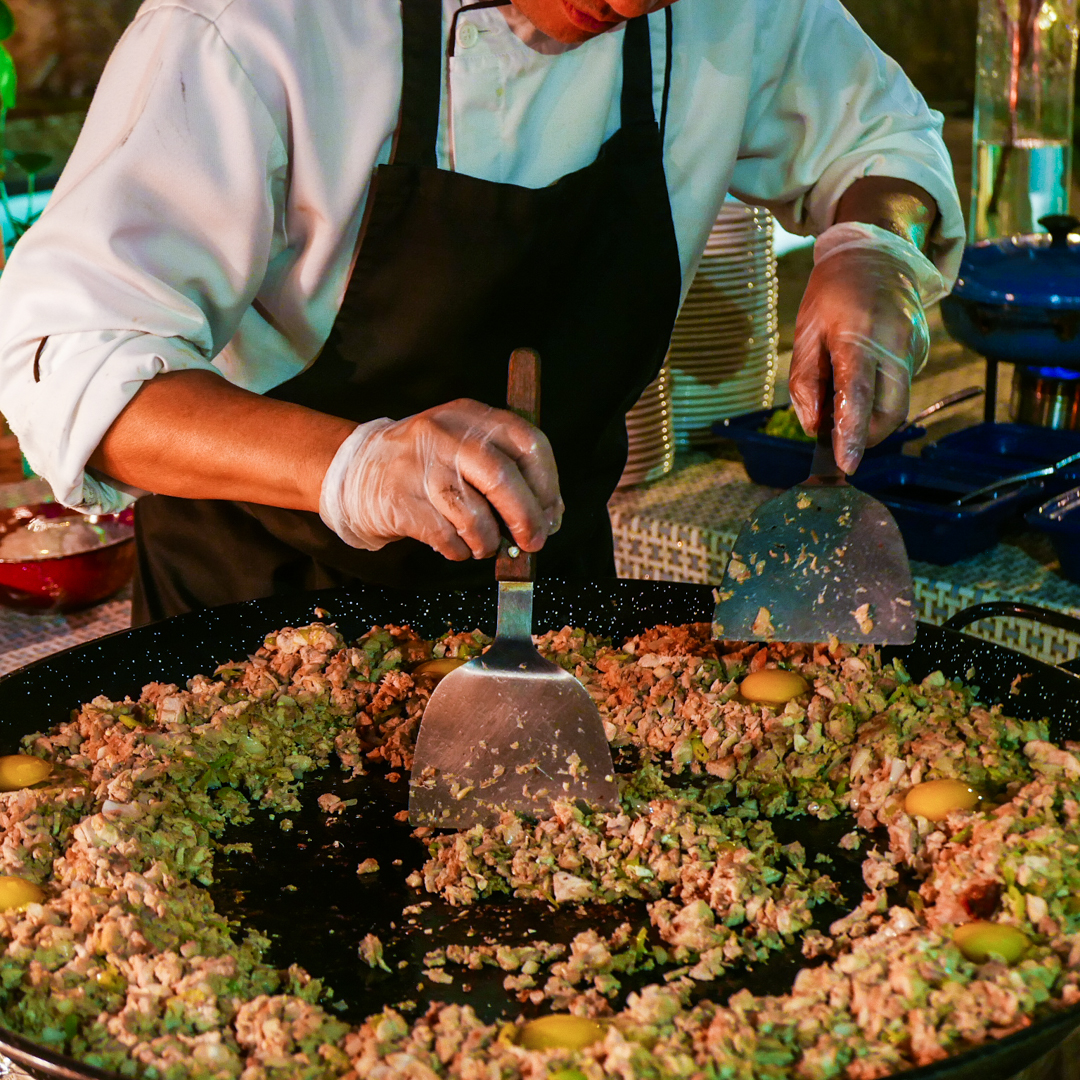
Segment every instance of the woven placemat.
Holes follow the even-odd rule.
[[[33,615],[0,608],[0,675],[6,674],[20,667],[65,649],[129,627],[131,618],[131,604],[129,591],[105,603],[81,612],[67,614]]]

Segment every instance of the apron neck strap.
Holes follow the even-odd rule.
[[[441,87],[443,71],[442,0],[401,0],[403,35],[402,69],[403,77],[399,123],[391,159],[395,164],[437,167],[436,147],[441,107]],[[627,22],[624,33],[621,120],[623,126],[633,123],[656,124],[653,102],[653,72],[648,17],[641,16]],[[672,23],[669,8],[665,12],[667,45],[662,116],[666,120],[672,56]],[[507,0],[480,0],[458,8],[453,18],[448,53],[452,54],[458,15],[470,10],[504,5]]]
[[[656,124],[653,102],[653,73],[648,16],[640,16],[628,21],[625,25],[623,51],[623,80],[621,100],[621,122],[624,127],[631,123]]]
[[[436,167],[436,146],[441,104],[442,59],[442,0],[401,0],[403,34],[402,71],[403,78],[399,122],[391,158],[395,164]]]

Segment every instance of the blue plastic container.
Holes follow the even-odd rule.
[[[1080,582],[1080,487],[1075,487],[1061,493],[1027,513],[1025,520],[1032,528],[1044,533],[1049,537],[1060,562],[1061,574],[1070,581]]]
[[[1080,451],[1080,431],[1059,430],[1022,424],[1000,423],[983,423],[951,434],[924,448],[921,455],[926,459],[938,461],[955,467],[992,469],[1004,475],[1045,467]],[[1056,477],[1045,479],[1043,489],[1046,495],[1056,494],[1080,483],[1080,462],[1065,468]]]
[[[754,412],[717,422],[712,425],[713,434],[734,441],[738,447],[749,477],[754,483],[779,488],[788,488],[805,480],[809,474],[813,455],[814,443],[765,434],[761,429],[780,408],[773,408]],[[894,433],[877,446],[866,450],[866,460],[898,453],[905,442],[918,438],[926,433],[923,427],[914,427],[900,434]]]
[[[900,528],[910,558],[940,565],[948,565],[975,555],[997,544],[1002,525],[1021,514],[1043,495],[1038,480],[986,502],[963,507],[947,505],[955,499],[1014,471],[989,468],[955,467],[943,462],[895,454],[868,460],[850,480],[853,484],[887,506]]]

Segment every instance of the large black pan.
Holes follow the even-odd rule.
[[[402,908],[420,899],[403,881],[425,854],[392,815],[406,805],[406,784],[375,775],[348,782],[334,769],[307,783],[303,811],[288,834],[264,819],[228,838],[251,841],[256,854],[219,860],[214,895],[219,909],[272,937],[271,963],[298,962],[337,990],[344,1015],[355,1019],[405,998],[469,1001],[483,1017],[514,1016],[521,1008],[502,991],[498,968],[459,976],[453,986],[417,986],[424,953],[438,944],[479,940],[497,931],[510,940],[565,940],[588,924],[604,930],[625,918],[643,923],[644,910],[598,910],[587,919],[537,903],[488,903],[460,912],[436,903],[411,918],[402,918]],[[313,620],[316,606],[326,609],[347,637],[358,636],[375,623],[409,624],[427,637],[448,629],[494,628],[494,591],[419,596],[372,589],[326,591],[228,606],[101,638],[25,668],[0,681],[0,753],[15,751],[19,737],[69,717],[71,708],[101,693],[113,698],[136,694],[149,681],[179,681],[254,651],[267,631]],[[885,651],[901,658],[915,679],[939,669],[951,677],[972,677],[986,701],[1006,701],[1011,714],[1024,718],[1051,717],[1054,739],[1080,738],[1080,678],[997,645],[922,623],[915,645]],[[710,587],[627,581],[573,589],[550,582],[537,585],[536,627],[540,631],[569,624],[617,637],[654,625],[710,620],[714,602]],[[905,1074],[905,1080],[1006,1080],[1058,1044],[1080,1021],[1080,1007],[1042,1019],[1024,1031]],[[0,1028],[0,1051],[42,1080],[118,1079]],[[779,954],[775,962],[738,972],[706,990],[717,1000],[743,985],[756,992],[786,992],[802,956]],[[800,838],[809,850],[839,851],[834,842],[850,823],[779,823],[782,840]],[[357,961],[357,942],[373,930],[387,946],[393,973],[373,972]],[[315,798],[326,790],[359,801],[351,816],[333,824],[315,807]],[[861,891],[857,857],[833,870],[853,902]],[[374,856],[383,868],[370,885],[355,875],[359,859]],[[1018,675],[1024,675],[1015,694],[1009,690]],[[839,912],[821,911],[825,923]]]

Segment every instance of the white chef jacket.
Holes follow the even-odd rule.
[[[77,146],[41,219],[19,243],[0,279],[0,405],[33,468],[49,481],[59,501],[94,513],[120,509],[134,495],[85,472],[87,458],[143,382],[164,371],[205,368],[255,392],[265,392],[300,372],[316,358],[335,320],[351,272],[369,183],[376,165],[388,161],[401,98],[400,0],[147,0],[105,69]],[[874,46],[836,0],[681,0],[672,7],[674,46],[663,161],[686,288],[726,193],[773,210],[788,229],[817,234],[832,222],[837,201],[855,179],[874,174],[908,179],[932,193],[942,213],[932,255],[950,282],[958,269],[964,229],[940,122],[896,65]],[[589,164],[620,124],[623,27],[570,49],[539,35],[516,10],[490,8],[459,16],[455,55],[445,63],[439,166],[492,181],[538,188]],[[658,118],[665,74],[665,16],[649,16]],[[443,0],[445,34],[461,0]]]

